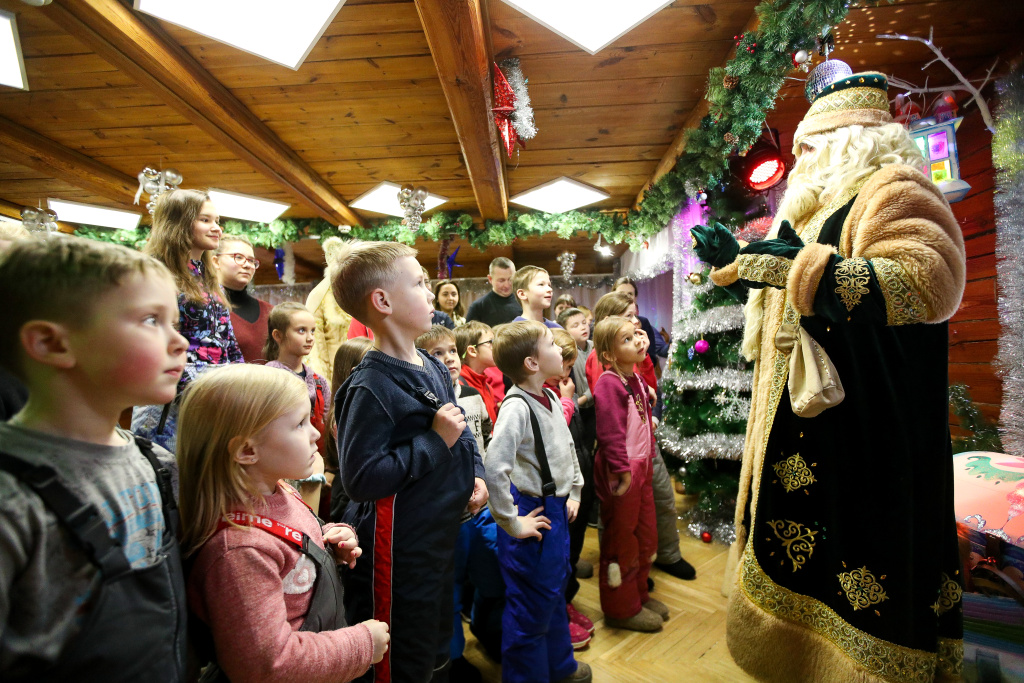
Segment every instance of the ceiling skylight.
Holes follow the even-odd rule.
[[[548,213],[562,213],[606,199],[611,196],[607,193],[564,176],[526,191],[511,198],[510,202]]]
[[[76,202],[49,198],[47,202],[48,208],[56,213],[60,221],[65,222],[128,230],[136,229],[142,216],[132,212]]]
[[[290,68],[297,70],[346,0],[133,0],[135,9]]]
[[[502,0],[508,4],[590,53],[595,54],[621,36],[625,34],[669,4],[671,0]]]
[[[210,198],[220,216],[262,223],[268,223],[279,217],[291,205],[247,195],[210,188],[208,192]]]
[[[15,15],[10,12],[0,10],[0,84],[20,89],[27,90],[28,86],[17,27]]]
[[[398,199],[398,194],[401,189],[401,185],[388,181],[384,181],[349,204],[353,208],[367,210],[373,212],[401,217],[405,217],[405,211],[401,206]],[[448,201],[448,198],[429,192],[424,204],[424,211],[428,211],[441,205]]]

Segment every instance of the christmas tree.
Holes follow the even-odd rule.
[[[699,495],[698,504],[687,513],[687,527],[694,536],[731,543],[734,538],[733,521],[746,424],[750,406],[752,367],[741,355],[744,319],[741,305],[723,289],[714,286],[708,279],[706,272],[689,274],[683,287],[688,289],[690,305],[675,321],[670,365],[662,380],[664,407],[658,438],[668,467],[684,485],[687,495]]]

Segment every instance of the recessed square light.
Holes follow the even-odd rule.
[[[560,213],[576,209],[611,197],[608,193],[564,176],[521,193],[511,198],[510,202],[548,213]]]
[[[346,0],[134,0],[134,8],[158,18],[290,68],[297,70]]]
[[[672,2],[671,0],[556,0],[502,0],[508,4],[590,53],[595,54],[615,40],[625,34]]]
[[[59,221],[127,230],[132,230],[138,227],[142,215],[127,211],[65,200],[48,198],[47,203],[49,208],[56,213]]]
[[[19,36],[16,23],[16,16],[11,12],[0,10],[0,84],[9,86],[19,89],[28,90],[28,86]]]
[[[401,217],[406,215],[399,202],[398,194],[401,189],[401,185],[385,180],[350,203],[351,208],[368,210],[373,212]],[[424,213],[447,202],[449,198],[429,193],[425,202]]]
[[[283,203],[242,194],[210,188],[207,192],[217,211],[221,216],[262,223],[269,223],[278,218],[291,205]]]

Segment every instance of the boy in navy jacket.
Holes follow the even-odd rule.
[[[336,257],[332,289],[340,307],[373,331],[375,344],[338,392],[345,399],[335,407],[341,483],[353,502],[346,508],[345,519],[357,529],[364,552],[355,568],[346,575],[346,615],[351,624],[373,617],[390,624],[392,645],[383,660],[368,673],[365,680],[424,682],[435,678],[446,680],[452,631],[453,558],[461,517],[468,503],[474,513],[487,499],[482,462],[475,439],[455,401],[449,372],[438,360],[415,349],[415,338],[431,329],[433,297],[412,248],[398,243],[352,241]]]

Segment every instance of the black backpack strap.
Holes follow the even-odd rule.
[[[365,359],[359,364],[365,369],[370,369],[377,372],[386,377],[429,408],[436,411],[444,405],[441,398],[437,396],[426,386],[414,386],[407,380],[391,373],[385,363],[372,361]],[[426,372],[432,371],[425,365]]]
[[[541,471],[542,487],[542,495],[545,497],[555,495],[557,488],[552,477],[538,420],[525,395],[512,393],[514,394],[506,394],[505,399],[514,398],[520,399],[526,404],[529,414],[535,442],[535,453],[538,459]]]
[[[90,503],[84,503],[61,483],[55,470],[45,465],[34,465],[8,454],[0,453],[0,469],[8,471],[35,491],[44,503],[67,529],[72,538],[78,543],[91,562],[99,568],[105,580],[110,581],[131,572],[132,568],[120,544],[111,538],[104,519],[95,506]]]
[[[154,471],[161,497],[165,523],[170,535],[177,537],[180,525],[180,520],[178,508],[174,494],[170,470],[158,461],[153,451],[152,442],[142,437],[135,436],[135,442],[142,454],[147,459]]]

